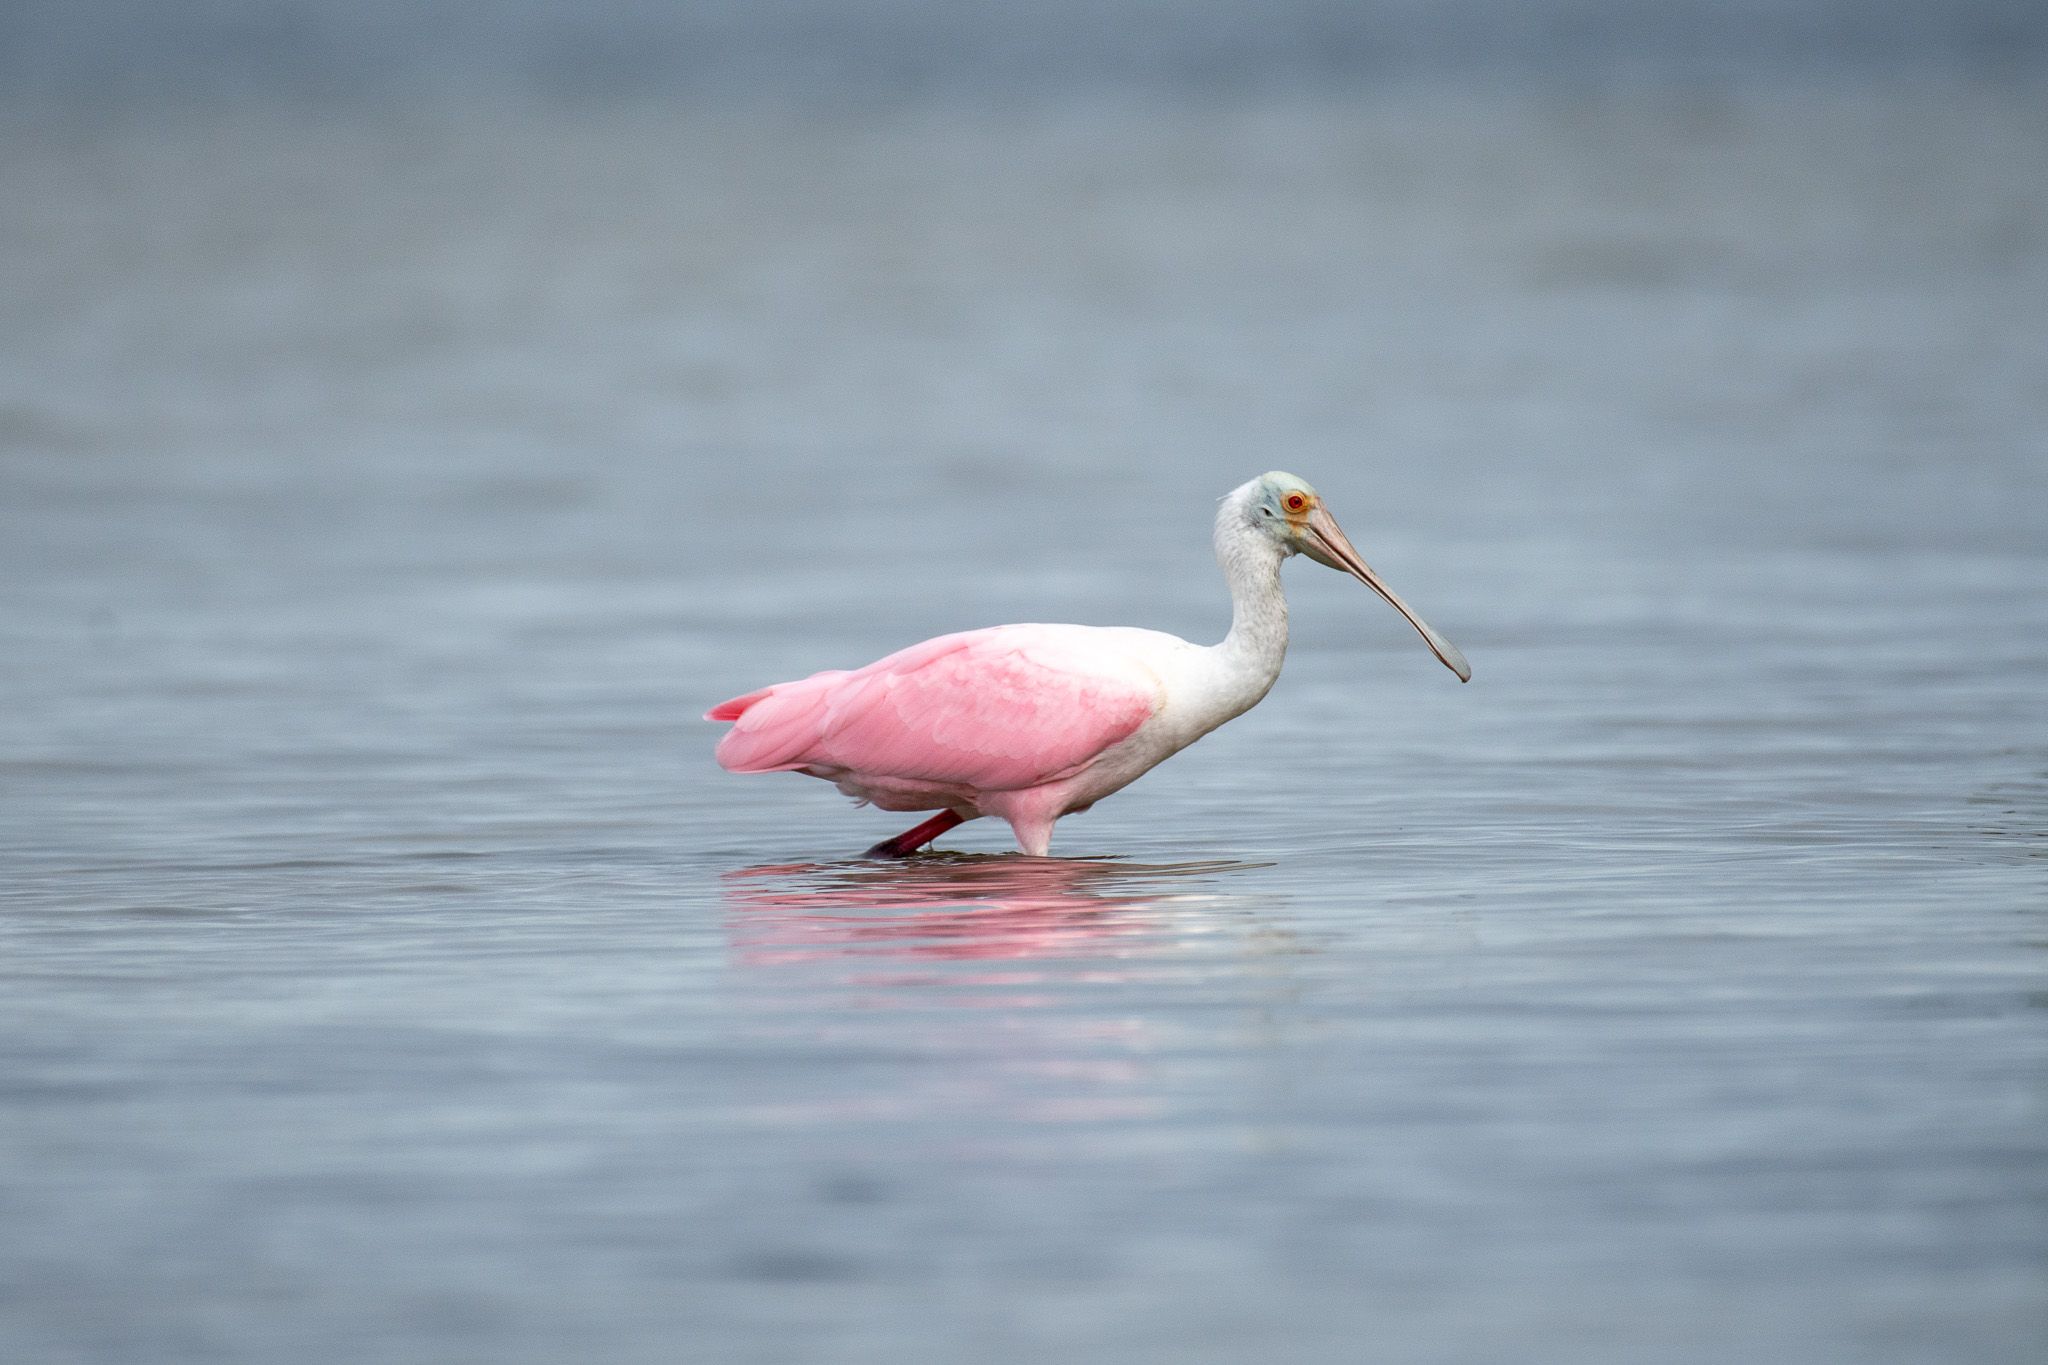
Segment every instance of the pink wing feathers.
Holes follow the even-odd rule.
[[[736,773],[819,767],[997,791],[1028,788],[1073,772],[1138,729],[1160,705],[1161,681],[1130,654],[1095,642],[1085,628],[1025,625],[1000,627],[938,637],[851,672],[825,672],[732,699],[709,711],[707,719],[736,721],[716,750],[719,764]]]

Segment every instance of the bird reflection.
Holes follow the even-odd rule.
[[[1198,930],[1183,913],[1189,902],[1222,899],[1203,885],[1216,874],[1250,865],[1222,862],[1146,866],[1120,862],[938,853],[903,862],[765,865],[726,874],[725,893],[731,942],[737,961],[754,966],[833,959],[949,961],[1127,956],[1147,945]]]
[[[994,1114],[1011,1123],[1060,1126],[1070,1143],[1075,1125],[1165,1121],[1176,1111],[1171,1079],[1158,1062],[1172,1038],[1242,1026],[1234,1010],[1186,1009],[1190,1001],[1243,1002],[1246,954],[1259,955],[1265,902],[1228,889],[1231,874],[1255,865],[1223,862],[1158,865],[947,853],[886,862],[765,865],[727,873],[723,885],[737,1018],[802,1057],[818,1046],[857,1047],[876,1064],[758,1111],[764,1122],[815,1124],[967,1114]],[[1007,1127],[1005,1141],[1026,1141]]]

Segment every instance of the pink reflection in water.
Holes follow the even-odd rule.
[[[1142,977],[1194,981],[1242,944],[1244,902],[1221,891],[1218,875],[1245,865],[1228,863],[1147,866],[1124,863],[937,854],[900,862],[768,865],[727,873],[723,884],[732,963],[753,979],[739,1001],[753,1028],[799,1046],[916,1041],[921,1060],[850,1087],[829,1087],[752,1112],[756,1122],[799,1125],[887,1121],[939,1114],[990,1114],[1033,1127],[1072,1128],[1156,1121],[1173,1113],[1171,1077],[1160,1068],[1174,1024],[1125,1007],[1124,985]],[[973,1022],[928,1023],[933,1008],[971,1011]]]
[[[1113,862],[938,854],[895,864],[868,863],[768,865],[727,873],[725,891],[731,944],[738,963],[759,966],[831,959],[1016,960],[1021,963],[1058,957],[1121,957],[1161,934],[1190,895],[1171,883],[1229,869],[1237,864],[1193,864],[1151,868]],[[1040,976],[1027,970],[976,973],[974,984],[1026,985]]]

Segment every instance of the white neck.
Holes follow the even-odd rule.
[[[1288,643],[1288,613],[1279,571],[1286,554],[1275,541],[1246,520],[1235,498],[1227,500],[1217,519],[1214,536],[1215,554],[1224,572],[1233,602],[1232,624],[1227,637],[1210,651],[1220,669],[1243,704],[1230,714],[1238,714],[1265,695],[1279,675]]]

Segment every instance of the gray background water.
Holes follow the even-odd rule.
[[[0,1357],[12,1361],[2033,1361],[2048,1338],[2048,525],[2048,107],[2029,7],[1500,5],[1191,7],[651,6],[13,5],[0,32],[0,1234]],[[1146,624],[1212,640],[1227,615],[1205,542],[1216,496],[1275,465],[1316,480],[1373,562],[1474,660],[1463,689],[1357,584],[1297,562],[1289,671],[1264,706],[1062,829],[1051,864],[1007,858],[1001,830],[971,825],[914,867],[842,861],[898,824],[802,780],[725,777],[698,712],[728,694],[958,628],[1022,618]]]

